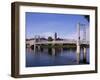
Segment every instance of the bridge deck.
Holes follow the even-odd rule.
[[[42,41],[38,42],[33,43],[35,44],[76,44],[78,42],[76,41]],[[87,44],[88,46],[89,42],[85,41],[80,41],[80,44]]]

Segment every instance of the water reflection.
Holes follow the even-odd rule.
[[[26,67],[30,67],[43,66],[49,66],[64,65],[76,65],[77,63],[76,49],[74,48],[64,49],[63,47],[63,50],[57,48],[53,48],[55,49],[55,55],[53,55],[52,50],[52,48],[47,48],[43,49],[43,48],[39,50],[41,51],[36,50],[38,51],[35,53],[34,52],[31,48],[27,48],[26,51]],[[83,49],[81,49],[80,58],[80,64],[83,64],[84,64],[84,63],[83,63]],[[85,63],[85,64],[90,64],[89,63],[89,48],[87,48],[86,61],[88,63]]]

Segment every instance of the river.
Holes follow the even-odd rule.
[[[26,48],[26,67],[32,67],[47,66],[52,66],[67,65],[78,65],[77,62],[76,53],[76,49],[68,49],[64,50],[64,48],[62,52],[60,51],[56,52],[56,55],[49,54],[47,50],[46,52],[46,50],[42,52],[43,51],[41,51],[34,53],[34,51],[30,48]],[[80,58],[80,64],[89,64],[90,63],[89,56],[90,58],[89,54],[90,56],[89,52],[90,54],[89,49],[90,48],[87,48],[86,55],[86,63],[83,63],[83,49],[81,49]]]

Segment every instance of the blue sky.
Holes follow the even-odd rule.
[[[81,15],[67,14],[57,14],[51,13],[53,14],[49,13],[38,13],[30,12],[26,12],[26,38],[34,38],[35,35],[39,35],[43,37],[44,37],[48,38],[46,37],[50,36],[54,37],[54,33],[57,32],[58,36],[58,37],[63,38],[72,38],[72,39],[76,38],[76,34],[77,28],[76,26],[79,21],[81,24],[85,24],[86,25],[87,33],[89,28],[89,22],[84,18],[85,17]],[[82,28],[81,26],[81,35],[83,38]],[[88,36],[86,37],[89,37],[89,34],[87,34]]]

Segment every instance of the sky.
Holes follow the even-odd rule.
[[[27,39],[32,38],[34,38],[35,35],[41,35],[39,36],[47,38],[49,36],[54,37],[54,33],[56,32],[59,38],[72,39],[76,39],[77,29],[77,23],[85,24],[86,30],[86,34],[87,34],[86,38],[88,41],[89,35],[89,23],[83,15],[67,14],[60,14],[56,13],[58,14],[52,13],[37,13],[31,12],[27,12],[25,13],[26,19],[26,37]],[[84,26],[80,26],[80,30],[81,40],[83,37],[83,32]]]

